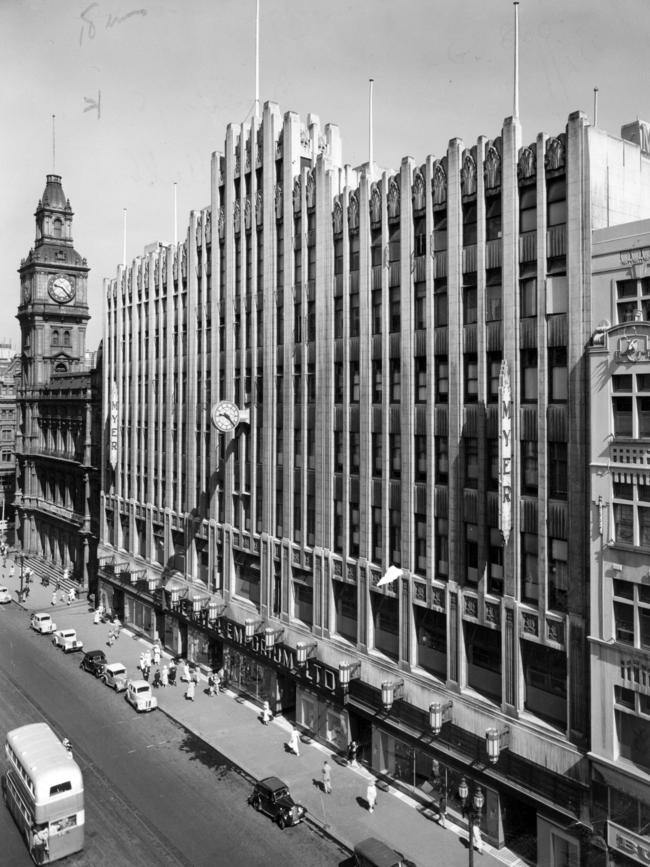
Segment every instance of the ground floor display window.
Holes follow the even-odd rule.
[[[164,645],[173,655],[183,655],[183,643],[181,630],[178,623],[174,617],[166,616],[164,626]]]
[[[132,626],[153,639],[153,634],[155,621],[154,614],[152,607],[133,597],[126,596],[125,603],[125,621],[127,625]]]
[[[187,653],[188,659],[198,664],[211,665],[212,663],[209,638],[207,634],[192,627],[188,626],[187,649]]]
[[[262,665],[247,655],[224,645],[223,658],[224,675],[228,684],[233,688],[250,696],[258,702],[268,701],[273,712],[277,712],[279,695],[277,674],[271,667]]]
[[[345,750],[350,739],[347,712],[320,698],[317,694],[298,688],[296,700],[296,722],[301,726],[309,730],[314,736],[326,741],[339,750]]]

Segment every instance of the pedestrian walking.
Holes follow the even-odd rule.
[[[30,593],[30,589],[31,589],[28,584],[24,589],[23,592],[22,596],[24,601],[26,600]]]
[[[446,828],[446,823],[447,801],[445,794],[443,794],[440,798],[438,806],[438,823],[442,828]]]
[[[150,650],[146,649],[144,653],[144,664],[145,668],[151,668],[152,664],[152,655]]]
[[[177,670],[175,663],[172,661],[169,666],[169,673],[168,677],[170,686],[176,686],[176,682]]]
[[[61,604],[62,604],[68,600],[68,596],[64,589],[60,589],[59,599]]]
[[[299,757],[300,754],[299,749],[299,735],[298,730],[294,727],[291,732],[288,744],[289,750]]]
[[[208,696],[215,696],[215,676],[213,672],[210,672],[208,676]]]
[[[159,667],[161,658],[161,649],[159,643],[154,643],[152,653],[153,664]]]
[[[57,578],[55,582],[55,590],[57,593],[60,589],[60,582],[58,578]]]
[[[269,703],[266,699],[263,704],[261,715],[261,721],[266,727],[272,719],[272,714],[270,708]]]
[[[348,746],[347,759],[348,757],[348,763],[350,766],[357,767],[357,756],[358,746],[357,742],[353,738],[350,742]]]
[[[323,789],[326,794],[331,794],[332,790],[331,783],[331,767],[326,759],[322,767],[322,779]]]
[[[162,685],[161,674],[160,670],[157,668],[155,671],[153,679],[153,687],[156,688],[160,687]]]
[[[100,607],[96,609],[94,613],[93,620],[94,625],[96,625],[100,624],[101,620],[101,605]]]
[[[14,578],[15,574],[15,565],[13,562],[10,568],[9,573],[9,574],[11,578]]]
[[[56,605],[57,601],[57,594],[55,590],[52,594],[51,600],[51,604],[52,606]]]
[[[373,813],[377,802],[377,792],[374,780],[371,780],[367,787],[366,798],[368,805],[368,809],[370,813]]]
[[[161,672],[161,686],[164,688],[168,686],[169,680],[169,669],[167,665],[164,665]]]
[[[138,667],[141,672],[143,672],[145,668],[145,656],[143,651],[142,653],[141,651],[139,660]]]
[[[149,665],[146,664],[146,659],[143,671],[143,679],[149,682],[150,672],[151,669]]]
[[[194,680],[189,680],[185,694],[186,700],[194,701],[195,691],[195,684]]]
[[[190,681],[190,670],[188,662],[184,661],[182,668],[181,681],[188,682]]]
[[[70,571],[68,567],[67,567],[63,569],[63,574],[62,576],[63,582],[67,582],[69,579],[70,575]]]
[[[76,592],[75,588],[71,588],[68,592],[68,596],[67,603],[69,605],[76,600]]]

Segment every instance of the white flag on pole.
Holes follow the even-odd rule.
[[[399,568],[391,564],[388,568],[385,574],[376,585],[378,587],[391,583],[397,579],[402,573],[402,569]]]

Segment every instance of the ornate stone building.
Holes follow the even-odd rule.
[[[73,248],[71,206],[63,191],[60,176],[51,174],[36,210],[36,243],[20,266],[21,294],[17,317],[21,328],[21,367],[17,396],[18,414],[16,438],[16,509],[17,539],[23,551],[38,563],[50,564],[60,571],[69,567],[72,576],[87,590],[94,583],[96,563],[101,408],[101,380],[95,353],[88,353],[85,346],[86,326],[90,315],[87,302],[87,263]]]
[[[650,862],[650,226],[649,220],[595,231],[593,241],[592,321],[594,333],[588,353],[591,400],[590,497],[591,528],[590,541],[591,587],[590,647],[591,651],[591,749],[594,828],[611,850],[610,864],[622,867]]]
[[[509,844],[540,864],[565,867],[601,857],[592,849],[589,743],[589,478],[585,450],[590,426],[585,348],[591,337],[591,229],[650,216],[650,158],[639,144],[592,127],[582,113],[572,114],[564,131],[524,144],[518,121],[509,117],[495,136],[467,145],[453,138],[444,154],[418,163],[406,157],[397,171],[343,166],[338,129],[266,105],[261,120],[227,129],[224,152],[212,155],[211,206],[192,213],[183,243],[146,252],[106,282],[104,396],[105,449],[102,464],[100,598],[129,624],[200,664],[223,666],[234,686],[292,716],[307,730],[341,748],[355,736],[369,765],[416,794],[424,784],[447,785],[454,800],[463,775],[486,792],[480,828],[497,845]]]
[[[0,518],[7,522],[5,531],[0,528],[0,539],[4,536],[9,544],[13,544],[13,524],[15,481],[15,438],[16,416],[16,392],[15,379],[20,367],[20,362],[10,343],[0,343]]]

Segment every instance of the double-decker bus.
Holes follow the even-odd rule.
[[[81,850],[84,844],[84,794],[81,770],[69,750],[46,723],[33,723],[11,730],[7,735],[5,749],[8,765],[2,780],[3,797],[24,837],[35,864],[48,864]]]

